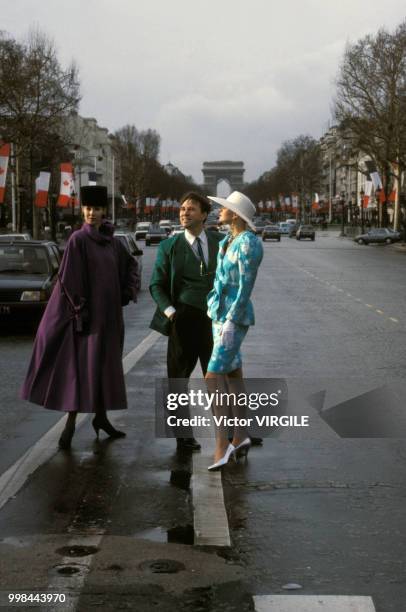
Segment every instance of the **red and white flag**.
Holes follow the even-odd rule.
[[[0,205],[4,202],[5,191],[7,172],[10,153],[10,144],[8,143],[0,146]]]
[[[48,202],[48,195],[50,179],[50,172],[40,172],[40,174],[35,181],[36,189],[35,206],[42,208],[47,206]]]
[[[61,181],[60,192],[57,203],[57,206],[66,207],[70,204],[73,191],[74,193],[73,171],[73,167],[71,163],[62,163],[61,166]]]

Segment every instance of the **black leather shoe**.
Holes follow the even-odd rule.
[[[263,439],[258,437],[250,437],[252,447],[253,446],[262,446],[263,444]]]
[[[187,451],[191,452],[200,450],[201,449],[201,445],[193,438],[177,438],[177,450],[180,451]]]

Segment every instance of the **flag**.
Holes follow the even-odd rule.
[[[371,160],[364,161],[370,177],[376,191],[377,188],[382,189],[383,185],[375,163]]]
[[[129,208],[129,205],[125,196],[122,193],[121,197],[123,201],[122,208]]]
[[[71,200],[72,192],[74,191],[73,180],[73,167],[71,163],[64,163],[60,165],[61,171],[61,181],[60,192],[56,206],[65,207],[69,206]]]
[[[319,201],[319,197],[318,193],[315,193],[314,198],[314,200],[312,204],[312,209],[314,210],[318,210],[320,208]]]
[[[4,202],[5,191],[7,172],[10,153],[10,144],[8,143],[0,146],[0,205]]]
[[[369,208],[370,197],[372,192],[372,188],[373,184],[372,181],[366,181],[365,185],[363,201],[362,202],[363,208]]]
[[[39,176],[36,179],[35,183],[36,189],[35,206],[41,208],[47,207],[48,201],[48,195],[50,179],[50,172],[40,172]]]

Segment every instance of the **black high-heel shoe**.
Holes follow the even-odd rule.
[[[246,438],[239,444],[235,447],[235,456],[237,459],[240,458],[247,458],[249,450],[252,444],[250,438]]]
[[[73,436],[75,432],[75,424],[71,425],[72,424],[66,424],[64,429],[59,439],[58,444],[59,448],[63,450],[67,450],[71,448],[71,443]]]
[[[108,436],[112,438],[116,438],[125,437],[126,433],[118,430],[114,428],[105,415],[101,416],[96,415],[92,422],[93,427],[96,433],[97,438],[99,438],[99,429],[103,430]]]

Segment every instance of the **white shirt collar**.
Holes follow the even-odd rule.
[[[189,230],[185,228],[184,234],[186,239],[192,247],[195,241],[196,237],[196,236],[192,234]],[[207,244],[207,239],[206,234],[204,230],[202,230],[201,234],[198,236],[203,244]]]

